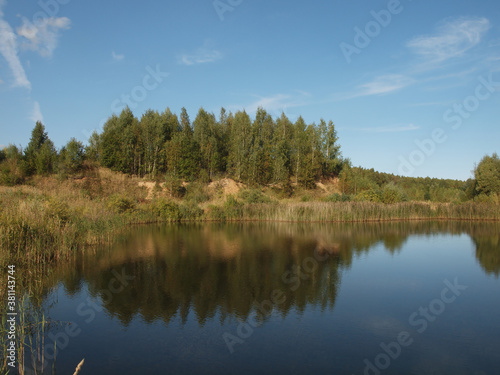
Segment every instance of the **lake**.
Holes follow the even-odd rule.
[[[285,223],[195,224],[133,227],[113,245],[90,251],[71,262],[58,266],[45,279],[44,290],[36,302],[50,323],[44,335],[43,351],[38,358],[40,367],[43,356],[46,373],[50,373],[55,351],[57,374],[72,374],[77,364],[85,357],[82,374],[475,374],[498,374],[500,370],[500,227],[499,223],[435,222],[359,224],[297,224]]]

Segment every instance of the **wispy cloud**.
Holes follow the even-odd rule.
[[[43,122],[43,116],[41,112],[40,106],[38,101],[35,101],[34,104],[31,116],[30,115],[30,120],[34,121],[32,122],[36,122],[38,121]]]
[[[0,0],[0,53],[6,61],[14,77],[14,87],[20,87],[31,88],[31,84],[28,79],[18,56],[17,42],[17,38],[11,27],[3,18],[3,13],[2,8],[5,4],[6,1]]]
[[[114,61],[119,61],[123,60],[125,56],[122,54],[118,54],[114,52],[116,51],[112,51],[112,57]]]
[[[420,127],[413,124],[410,124],[406,125],[392,126],[370,127],[354,129],[352,130],[356,130],[368,133],[392,133],[403,132],[414,131],[420,129]]]
[[[359,86],[359,91],[356,96],[378,95],[385,94],[399,90],[414,83],[416,81],[412,78],[404,75],[398,74],[392,74],[390,75],[384,75],[377,77],[372,81],[366,83]]]
[[[254,95],[257,99],[249,104],[240,106],[230,106],[230,110],[239,110],[243,108],[247,113],[254,113],[260,107],[264,108],[268,112],[272,114],[278,115],[282,112],[288,113],[288,109],[302,106],[306,104],[308,99],[311,95],[310,93],[304,91],[296,90],[296,93],[288,94],[281,94],[281,93],[265,97]]]
[[[434,34],[421,36],[414,38],[407,43],[407,47],[416,54],[431,62],[436,63],[442,62],[451,58],[462,56],[467,51],[479,44],[483,36],[491,27],[489,20],[485,18],[469,17],[459,17],[461,18],[446,19],[438,26]]]
[[[17,28],[17,34],[23,38],[21,46],[27,49],[35,51],[44,57],[51,57],[58,43],[61,29],[69,29],[71,22],[67,17],[49,17],[47,18],[42,18],[36,26],[26,18],[23,18],[23,24]]]
[[[178,56],[178,60],[179,64],[185,65],[189,66],[197,64],[201,64],[214,62],[222,58],[222,53],[212,47],[210,42],[205,42],[205,44],[192,53],[185,53]]]
[[[350,99],[367,96],[388,94],[402,89],[416,82],[412,77],[400,74],[390,74],[388,75],[381,75],[368,82],[358,85],[354,91],[334,94],[333,99],[334,101]]]

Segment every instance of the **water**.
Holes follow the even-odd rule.
[[[499,224],[445,223],[413,223],[359,224],[265,224],[261,223],[150,226],[133,229],[115,245],[86,254],[74,264],[62,265],[48,277],[43,307],[53,323],[45,338],[45,363],[52,363],[53,341],[57,341],[57,374],[71,374],[81,359],[85,358],[82,374],[439,374],[498,374],[500,370],[500,237]]]

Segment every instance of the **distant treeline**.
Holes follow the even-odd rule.
[[[342,156],[334,123],[321,119],[318,124],[307,124],[301,116],[294,123],[283,114],[275,119],[262,108],[258,109],[253,120],[245,111],[229,112],[222,108],[218,117],[200,108],[194,121],[190,121],[187,111],[183,107],[179,117],[168,108],[163,113],[149,109],[138,119],[127,106],[119,115],[113,114],[104,125],[101,133],[94,132],[85,146],[74,138],[57,151],[41,123],[37,122],[28,145],[23,151],[12,144],[0,152],[0,184],[11,185],[23,183],[24,179],[35,174],[45,175],[55,173],[65,176],[80,172],[90,165],[100,165],[122,173],[159,180],[208,182],[225,176],[254,187],[271,186],[291,195],[296,188],[315,188],[317,182],[335,178],[339,193],[330,200],[358,200],[391,203],[408,200],[427,200],[443,202],[459,202],[474,199],[497,202],[500,191],[500,161],[497,155],[485,156],[475,169],[475,178],[465,181],[403,177],[352,166],[350,160]]]

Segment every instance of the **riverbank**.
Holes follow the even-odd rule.
[[[278,221],[301,222],[349,222],[411,220],[500,220],[500,205],[470,202],[457,203],[405,202],[389,204],[373,202],[352,202],[332,201],[324,194],[312,191],[293,198],[282,198],[267,191],[242,187],[233,191],[213,184],[189,188],[182,198],[174,197],[163,188],[153,188],[142,180],[100,169],[97,177],[87,176],[83,179],[73,179],[59,180],[53,177],[39,177],[32,180],[29,185],[10,187],[0,187],[0,265],[3,269],[8,264],[22,264],[28,266],[42,265],[65,259],[87,247],[110,242],[128,225],[164,222],[195,221]]]

